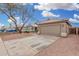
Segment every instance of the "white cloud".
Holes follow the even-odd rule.
[[[0,29],[5,25],[1,23],[0,23]]]
[[[15,17],[18,27],[21,23],[21,21],[19,16]]]
[[[75,19],[71,18],[70,17],[69,21],[75,23],[79,23],[79,21]]]
[[[8,19],[8,22],[10,23],[14,22],[12,20]]]
[[[75,10],[79,9],[79,4],[67,3],[49,3],[47,4],[43,4],[35,5],[35,9],[42,10],[49,10],[53,9],[53,10],[57,9],[61,9],[70,10]]]
[[[72,16],[75,18],[70,18],[69,21],[75,23],[79,23],[79,15],[75,14]]]
[[[5,25],[0,23],[0,27],[3,26]]]
[[[43,11],[42,14],[43,17],[60,17],[60,15],[56,15],[51,12],[47,11]]]
[[[52,9],[48,7],[45,5],[41,4],[39,5],[35,5],[34,8],[40,10],[50,10]]]
[[[17,17],[14,18],[17,20],[19,20],[21,18],[17,16]]]
[[[74,13],[74,18],[79,19],[79,15],[75,14]]]

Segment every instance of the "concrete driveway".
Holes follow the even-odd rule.
[[[34,35],[32,36],[19,39],[10,40],[6,41],[2,41],[2,39],[0,39],[0,55],[3,56],[1,55],[6,56],[32,56],[36,54],[42,50],[46,48],[51,44],[54,43],[58,38],[59,40],[59,37],[46,35]]]

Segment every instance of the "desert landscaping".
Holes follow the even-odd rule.
[[[79,55],[79,12],[77,6],[79,6],[79,4],[66,3],[62,4],[64,3],[50,3],[46,4],[32,3],[33,4],[29,3],[0,3],[0,56],[74,56],[72,55],[77,56]]]

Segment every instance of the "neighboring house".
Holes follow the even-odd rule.
[[[31,32],[35,31],[35,27],[36,27],[38,26],[34,24],[32,25],[28,25],[23,27],[22,32],[27,32],[25,31],[30,32]],[[16,32],[16,30],[14,26],[10,27],[9,26],[5,26],[5,32],[11,32]],[[0,32],[4,32],[3,30],[4,28],[3,26],[0,30]],[[17,27],[22,28],[20,26]]]
[[[35,24],[33,24],[31,25],[25,26],[22,31],[24,31],[35,32],[35,28],[39,27]]]
[[[43,22],[42,21],[39,25],[38,23],[38,29],[40,34],[42,34],[47,35],[45,34],[49,35],[53,35],[58,36],[64,35],[67,36],[69,33],[69,27],[68,20],[47,20]]]

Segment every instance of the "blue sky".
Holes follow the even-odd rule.
[[[76,20],[79,18],[79,10],[75,9],[75,7],[72,7],[73,4],[70,5],[69,3],[69,7],[68,4],[67,5],[65,4],[65,6],[64,7],[62,6],[63,4],[61,4],[61,5],[59,4],[60,6],[57,5],[57,4],[51,4],[49,3],[49,5],[48,4],[37,4],[37,3],[32,4],[32,7],[35,8],[34,19],[30,20],[28,23],[30,24],[30,23],[34,23],[34,22],[43,21],[45,19],[49,17],[56,17],[56,18],[62,18],[63,19],[67,18],[67,19]],[[8,26],[9,25],[7,16],[3,14],[0,14],[0,24],[4,24],[5,26]],[[54,5],[54,7],[49,7]],[[45,6],[46,8],[43,8]],[[75,18],[74,16],[76,16]],[[36,6],[36,9],[35,6]],[[65,7],[67,7],[65,8]],[[69,8],[71,8],[69,9]],[[72,9],[70,10],[70,9]],[[76,5],[77,6],[77,5]],[[79,6],[79,5],[78,6]],[[39,7],[39,8],[38,8]],[[41,7],[42,7],[42,8]],[[72,7],[72,8],[71,7]],[[47,16],[48,15],[48,16]],[[73,21],[74,22],[74,21]]]

